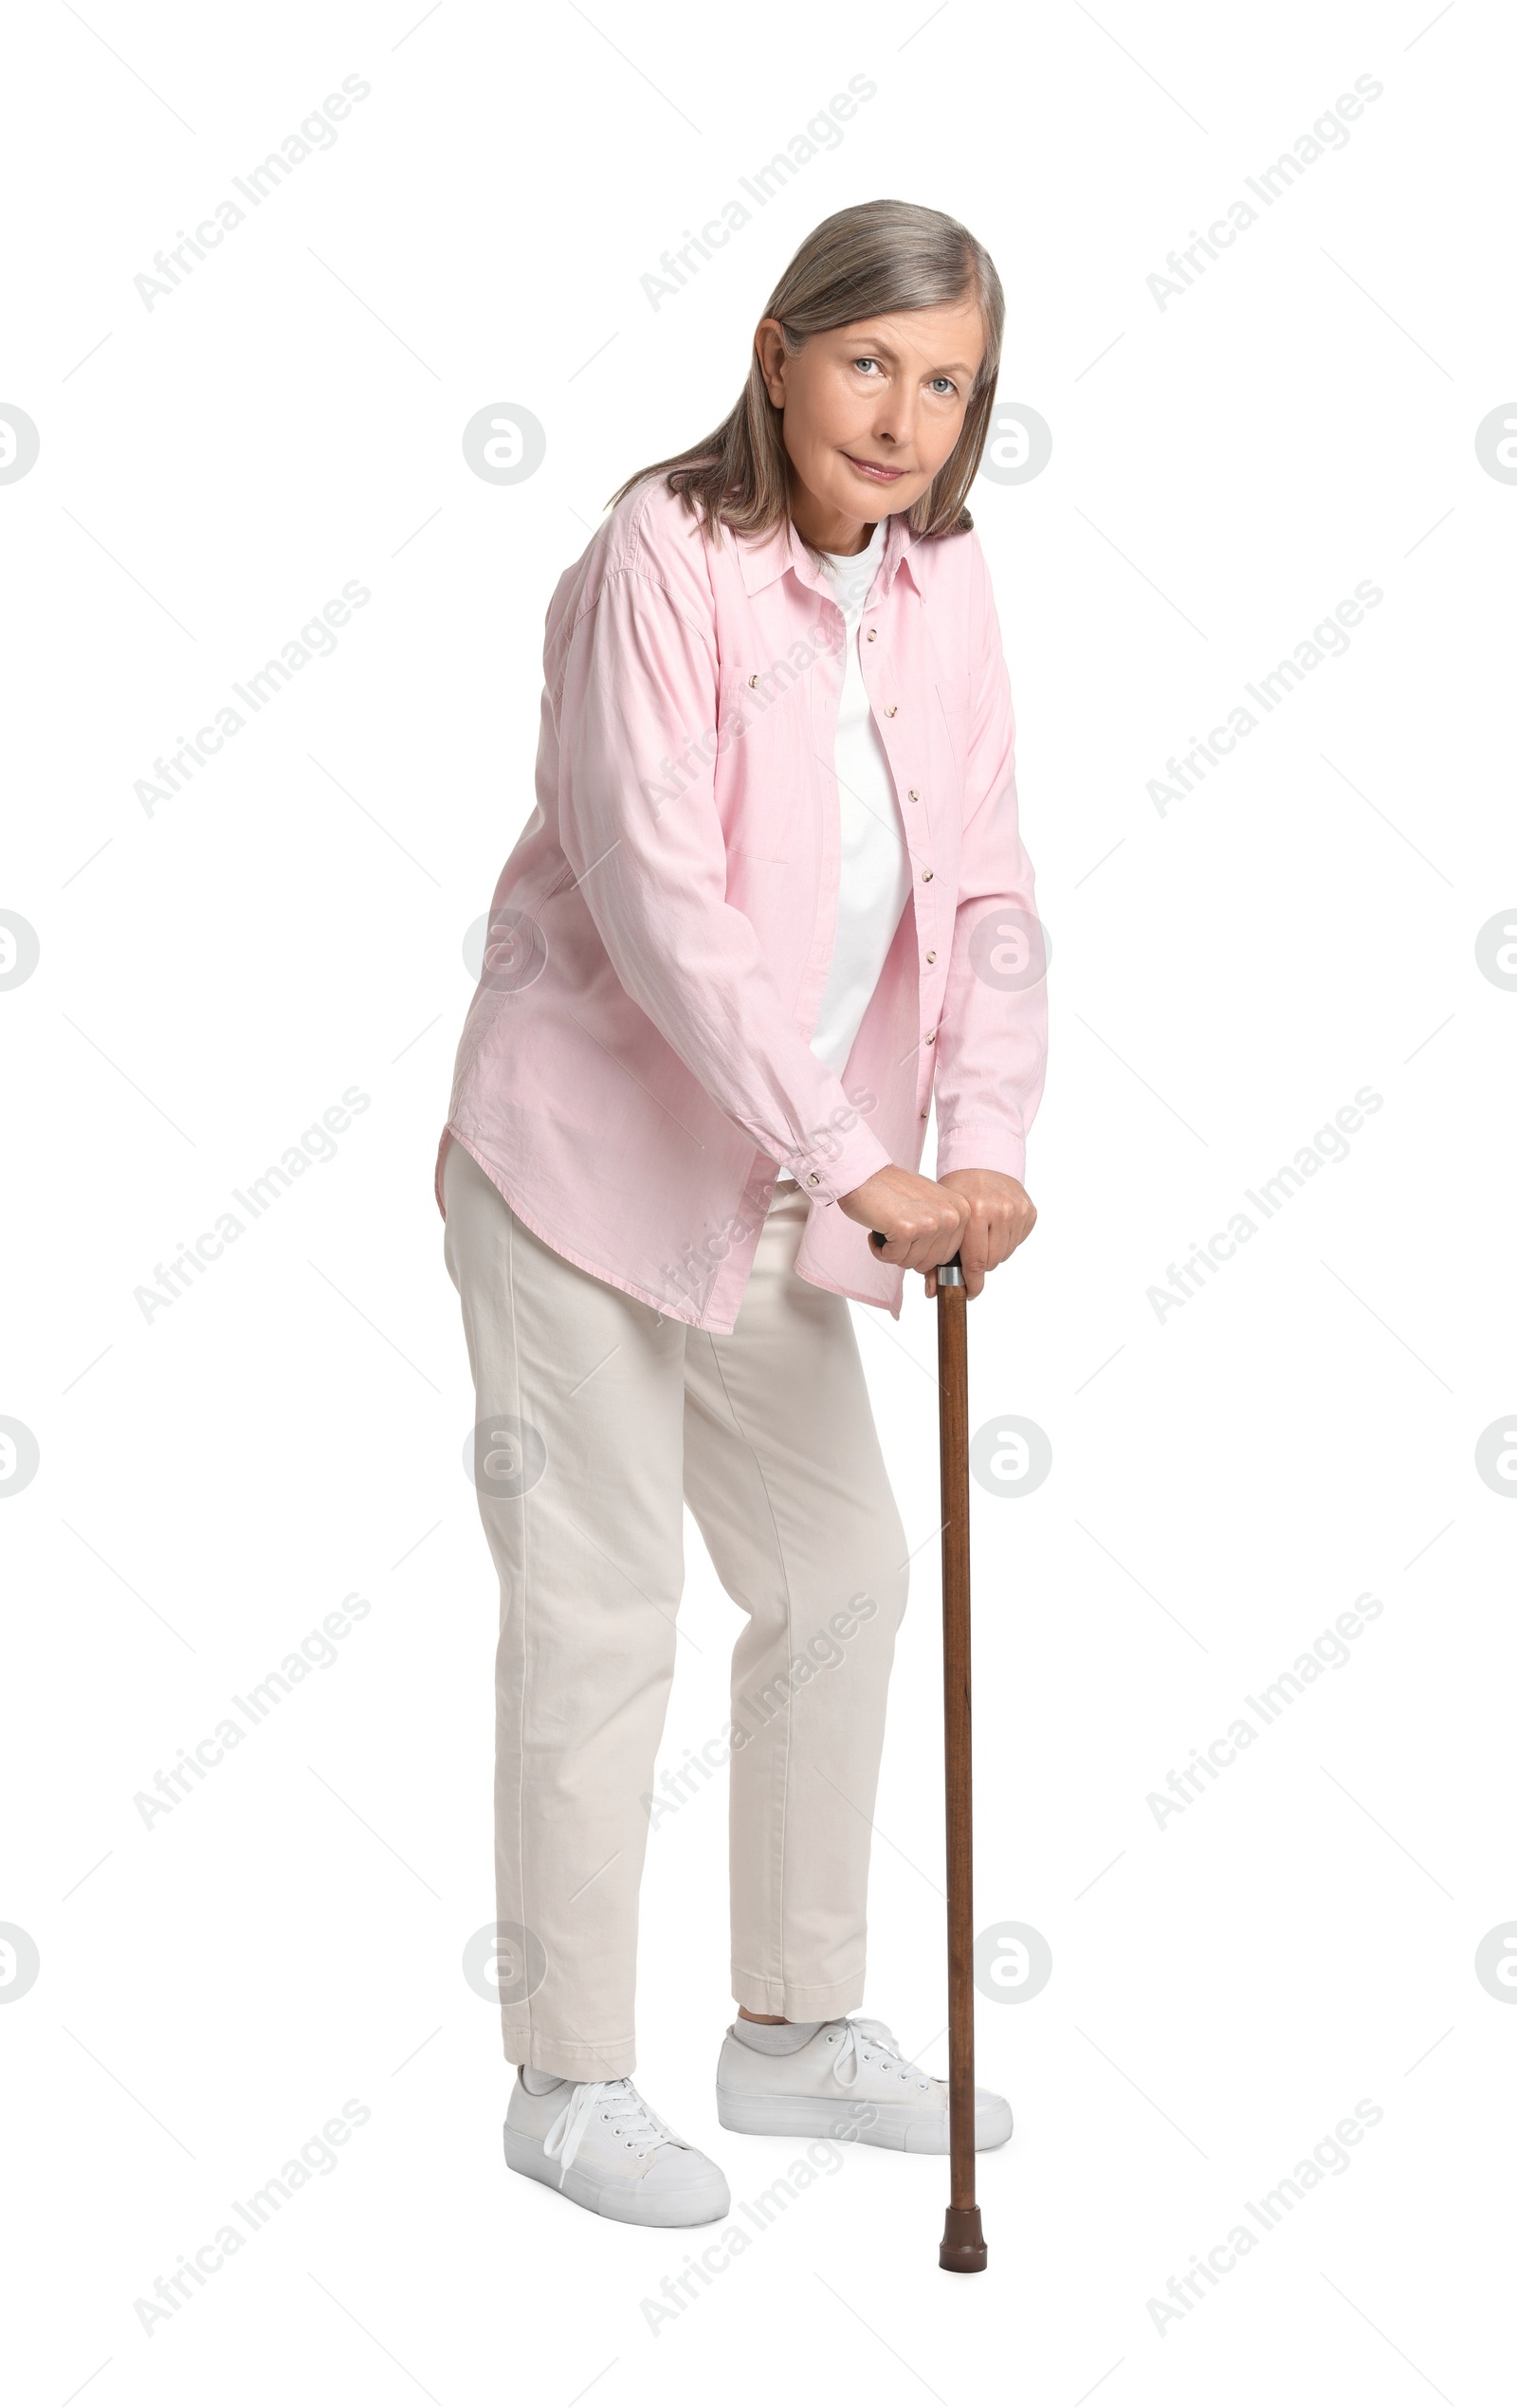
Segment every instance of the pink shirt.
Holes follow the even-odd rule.
[[[776,1177],[793,1175],[813,1201],[795,1268],[808,1282],[900,1314],[904,1282],[836,1202],[887,1162],[916,1170],[935,1092],[938,1173],[978,1167],[1023,1177],[1026,1133],[1043,1090],[1047,1008],[1032,868],[1018,832],[1013,708],[986,565],[974,532],[920,540],[895,514],[860,642],[866,685],[897,790],[912,868],[912,893],[840,1080],[809,1047],[831,965],[839,885],[839,817],[832,746],[843,674],[843,618],[827,579],[788,522],[758,543],[723,531],[709,547],[680,502],[652,479],[624,499],[558,583],[547,613],[536,806],[496,885],[484,970],[461,1035],[435,1182],[450,1138],[463,1141],[524,1222],[559,1254],[680,1321],[722,1333],[733,1327]]]

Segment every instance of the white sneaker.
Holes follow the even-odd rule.
[[[630,2077],[584,2083],[562,2080],[539,2096],[523,2089],[519,2072],[503,2127],[504,2157],[511,2169],[554,2187],[594,2213],[634,2224],[669,2227],[704,2224],[726,2216],[731,2202],[727,2184],[718,2165],[673,2132],[643,2101]]]
[[[752,2134],[845,2139],[917,2153],[948,2154],[948,2082],[929,2076],[903,2058],[888,2027],[871,2018],[846,2016],[826,2019],[810,2041],[791,2054],[774,2054],[750,2047],[730,2028],[720,2056],[717,2083],[718,2117],[723,2127]],[[982,2089],[976,2089],[976,2150],[1000,2146],[1012,2136],[1013,2113],[1005,2098]]]

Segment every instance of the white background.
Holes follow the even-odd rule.
[[[1476,459],[1475,427],[1512,395],[1510,20],[1474,0],[1227,11],[1179,5],[711,9],[268,6],[252,14],[92,0],[23,11],[7,41],[8,402],[41,429],[37,465],[0,492],[10,832],[0,901],[38,931],[37,971],[3,994],[9,1169],[2,1412],[36,1435],[37,1476],[4,1500],[7,1850],[0,1917],[36,1943],[39,1978],[6,2002],[8,2347],[17,2401],[830,2399],[1155,2403],[1358,2398],[1471,2408],[1508,2390],[1513,2013],[1475,1979],[1476,1945],[1514,1910],[1510,1502],[1476,1473],[1477,1438],[1511,1409],[1511,994],[1478,968],[1476,932],[1511,906],[1511,489]],[[708,2239],[606,2225],[504,2174],[497,2013],[463,1979],[465,1943],[493,1918],[488,1803],[495,1585],[461,1454],[473,1406],[430,1175],[469,978],[463,943],[530,808],[545,602],[622,479],[724,415],[774,279],[820,216],[885,193],[947,209],[990,245],[1009,296],[1002,398],[1047,418],[1053,457],[1031,483],[976,485],[1018,709],[1022,819],[1052,945],[1050,1082],[1030,1154],[1037,1233],[971,1313],[973,1427],[1015,1413],[1049,1433],[1052,1473],[1021,1500],[975,1490],[978,1924],[1030,1923],[1054,1961],[1038,1998],[978,2000],[980,2075],[1013,2096],[1017,2136],[980,2170],[991,2271],[975,2284],[938,2271],[944,2165],[859,2150],[655,2331],[640,2304]],[[719,2132],[711,2086],[727,1998],[723,1805],[716,1783],[652,1835],[644,1898],[639,2080],[750,2201],[800,2150]],[[877,1815],[868,2009],[943,2069],[937,1574],[931,1543],[917,1556]],[[855,1316],[912,1543],[937,1528],[932,1317],[916,1282],[901,1323]],[[372,593],[338,642],[151,816],[133,787],[351,579]],[[373,1606],[320,1670],[151,1830],[133,1800],[354,1590]],[[336,1150],[151,1322],[133,1294],[352,1085],[372,1099]],[[656,310],[639,281],[859,73],[878,87],[832,146]],[[336,2163],[149,2335],[134,2308],[351,2098],[370,2110]],[[352,73],[373,89],[320,151],[151,310],[133,283]],[[1161,815],[1145,789],[1364,579],[1384,599],[1205,782]],[[1161,1826],[1146,1800],[1367,1590],[1384,1612],[1199,1799]],[[1234,246],[1161,310],[1146,281],[1367,73],[1383,93]],[[1147,1293],[1365,1085],[1382,1107],[1192,1300],[1160,1319]],[[1365,2099],[1382,2119],[1251,2253],[1161,2330],[1149,2305]],[[720,1731],[735,1623],[693,1533],[667,1761]],[[460,434],[488,403],[530,409],[548,435],[541,469],[507,487],[470,473]]]

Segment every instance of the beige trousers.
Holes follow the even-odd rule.
[[[631,2072],[638,1894],[650,1815],[656,1814],[655,1761],[673,1674],[686,1499],[725,1591],[747,1616],[732,1662],[732,1725],[706,1756],[729,1750],[732,1994],[748,2010],[806,2020],[848,2011],[863,2001],[869,1845],[889,1670],[907,1588],[906,1543],[881,1454],[847,1301],[797,1278],[792,1269],[810,1206],[794,1185],[780,1186],[768,1212],[735,1330],[714,1335],[671,1319],[557,1255],[529,1230],[456,1140],[444,1161],[445,1262],[459,1292],[476,1395],[475,1485],[502,1594],[496,1677],[496,1863],[503,2038],[507,2059],[580,2080]]]

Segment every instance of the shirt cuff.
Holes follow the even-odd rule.
[[[802,1190],[812,1199],[833,1204],[890,1162],[890,1154],[863,1121],[848,1133],[828,1131],[819,1136],[806,1154],[794,1156],[786,1165]]]
[[[936,1175],[940,1180],[948,1173],[972,1169],[995,1171],[1025,1183],[1026,1138],[1001,1125],[960,1125],[938,1134]]]

